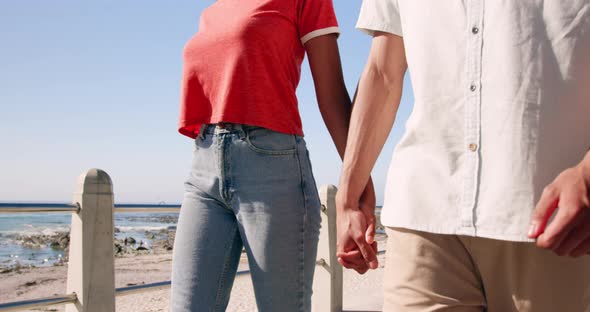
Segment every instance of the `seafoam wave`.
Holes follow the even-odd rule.
[[[153,231],[158,231],[167,229],[170,226],[151,226],[143,225],[141,226],[119,226],[115,227],[120,230],[118,231],[125,232],[134,232]]]
[[[33,226],[29,224],[25,224],[22,229],[17,229],[2,231],[0,231],[0,234],[5,237],[9,237],[17,235],[25,237],[29,236],[33,236],[42,235],[51,236],[70,231],[70,225],[62,225],[51,227],[44,226],[40,227]]]
[[[70,227],[65,225],[48,228],[49,227],[36,227],[28,225],[20,229],[14,230],[10,230],[0,231],[0,235],[3,237],[11,237],[16,235],[21,236],[35,236],[42,235],[51,236],[70,231]],[[164,230],[175,227],[168,225],[162,225],[154,226],[143,225],[139,226],[115,226],[121,232],[134,232],[157,231]]]

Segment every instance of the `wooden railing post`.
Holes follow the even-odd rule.
[[[115,312],[114,256],[113,245],[114,234],[113,214],[114,208],[112,183],[108,173],[98,169],[92,169],[80,176],[74,201],[80,205],[80,211],[72,215],[67,283],[67,293],[76,293],[78,302],[66,305],[66,312]]]
[[[318,248],[318,265],[315,270],[312,303],[312,307],[313,311],[322,312],[341,312],[343,299],[343,275],[341,265],[338,263],[336,255],[336,245],[337,241],[336,232],[336,206],[335,199],[337,188],[332,185],[323,185],[320,190],[320,198],[322,206],[322,227],[320,233],[320,238]]]

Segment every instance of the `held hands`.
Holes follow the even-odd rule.
[[[337,228],[338,236],[337,255],[339,263],[343,266],[347,268],[356,270],[359,274],[363,274],[369,270],[378,268],[377,253],[377,242],[375,242],[375,216],[374,212],[376,202],[373,185],[370,179],[361,196],[356,200],[346,200],[346,191],[340,192],[336,195],[337,215]]]
[[[551,250],[561,256],[579,257],[590,253],[590,152],[580,164],[564,171],[549,185],[545,188],[533,214],[529,231],[529,238],[536,238],[536,243],[538,247]],[[550,218],[557,209],[557,212],[553,220],[549,223]]]

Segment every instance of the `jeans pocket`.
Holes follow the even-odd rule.
[[[311,175],[310,179],[312,184],[312,190],[313,188],[316,192],[315,191],[316,196],[318,199],[319,201],[319,190],[316,183],[312,165],[309,152],[306,148],[305,150],[306,154],[306,159],[309,166],[310,171]]]
[[[257,127],[246,130],[246,134],[244,140],[250,149],[256,153],[270,155],[291,155],[297,152],[297,142],[295,136],[281,133],[266,129]]]
[[[206,134],[202,136],[201,135],[197,136],[194,140],[195,149],[197,150],[202,149],[206,149],[210,147],[213,143],[214,136],[211,134]]]

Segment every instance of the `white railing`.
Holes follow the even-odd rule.
[[[115,312],[115,297],[169,288],[170,281],[120,288],[115,288],[115,272],[113,242],[114,238],[114,212],[132,213],[137,212],[178,212],[180,205],[115,205],[113,199],[113,188],[111,179],[107,173],[98,169],[92,169],[80,176],[74,198],[74,204],[0,204],[0,213],[72,213],[66,294],[58,296],[8,303],[0,303],[0,312],[17,311],[66,304],[66,312]],[[342,312],[342,293],[343,289],[342,268],[338,263],[336,257],[336,209],[335,204],[336,186],[328,185],[320,188],[320,197],[322,205],[322,225],[318,250],[317,268],[314,278],[313,294],[312,302],[314,311]],[[248,271],[239,271],[238,275],[250,274]]]

